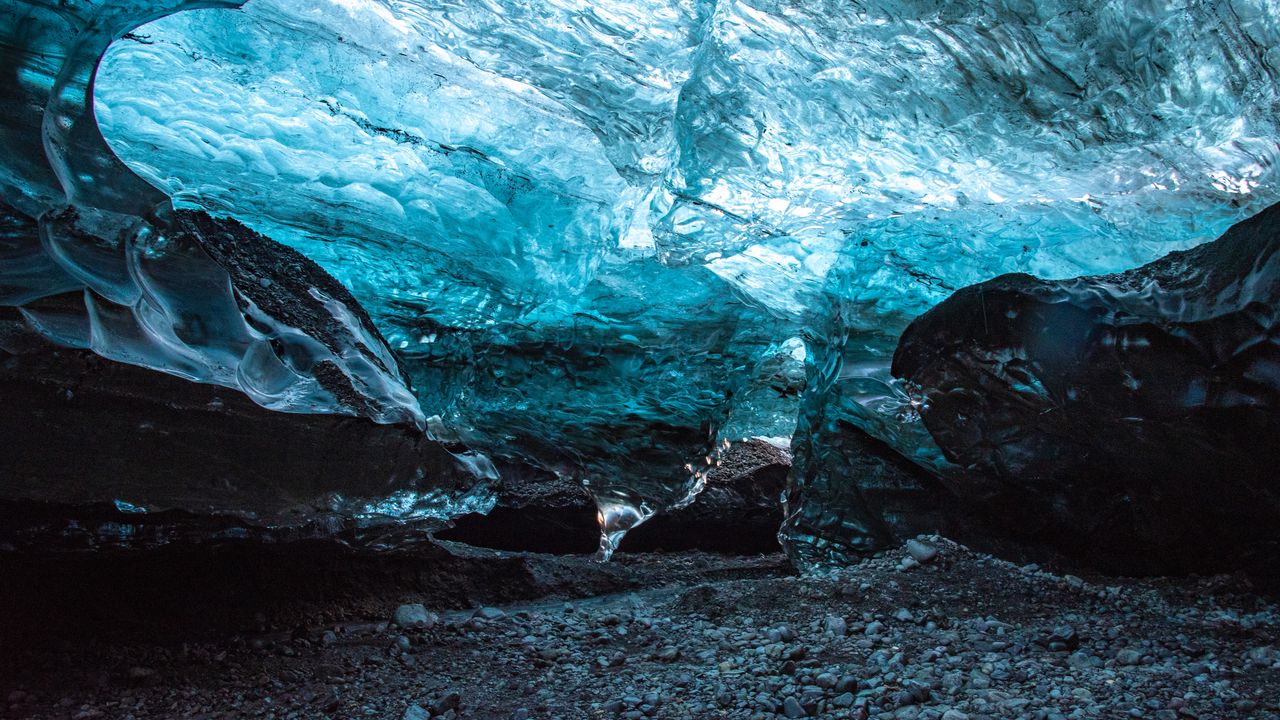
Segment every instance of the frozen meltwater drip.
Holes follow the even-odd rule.
[[[653,516],[656,513],[645,504],[635,506],[619,500],[597,500],[597,519],[601,529],[600,543],[596,555],[596,559],[603,562],[610,560],[626,533]]]
[[[115,507],[119,512],[129,514],[142,514],[147,512],[146,508],[128,502],[120,499],[115,499],[113,503]]]
[[[625,490],[620,483],[614,483],[612,488],[593,488],[590,482],[583,483],[595,500],[598,509],[597,520],[601,529],[600,545],[596,557],[602,561],[608,561],[617,549],[627,532],[661,512],[682,508],[694,502],[704,489],[710,468],[718,464],[721,450],[729,445],[727,441],[711,450],[698,465],[686,464],[679,469],[674,477],[680,477],[680,482],[673,482],[670,475],[665,483],[655,483],[653,475],[633,482],[634,486],[660,490],[660,494],[644,497]]]

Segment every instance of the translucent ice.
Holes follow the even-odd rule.
[[[53,242],[6,231],[0,289],[9,303],[31,308],[42,298],[86,286],[118,307],[135,303],[129,267],[111,264],[113,237],[95,215],[86,239],[72,240],[93,207],[109,219],[146,217],[168,195],[175,205],[234,219],[313,258],[353,293],[414,383],[411,402],[390,374],[373,378],[346,357],[337,365],[385,412],[431,417],[433,432],[495,454],[527,460],[581,481],[598,497],[602,517],[642,517],[687,500],[724,437],[791,434],[799,410],[803,462],[823,462],[826,421],[848,420],[927,466],[945,462],[887,369],[892,348],[906,323],[957,289],[1009,270],[1058,277],[1122,270],[1206,240],[1277,198],[1276,70],[1280,12],[1267,0],[1191,5],[1168,2],[772,2],[768,0],[519,1],[365,0],[251,0],[238,9],[219,3],[83,5],[61,16],[25,0],[3,0],[6,63],[21,70],[5,83],[18,99],[4,115],[3,199],[21,219],[42,217]],[[145,363],[218,383],[213,374],[190,372],[168,339]],[[127,343],[137,332],[104,324],[103,347]],[[41,327],[57,338],[73,321],[47,310]],[[54,223],[67,201],[83,211],[76,227]],[[302,391],[297,407],[340,410]],[[66,56],[68,72],[38,59]],[[18,111],[50,103],[46,118]]]

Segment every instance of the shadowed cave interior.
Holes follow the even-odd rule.
[[[1279,12],[1270,2],[1139,3],[696,0],[438,2],[434,0],[0,0],[0,710],[2,718],[893,718],[903,720],[1280,717],[1280,329]]]

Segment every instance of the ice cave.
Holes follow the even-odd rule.
[[[900,718],[1280,718],[1280,1],[1243,0],[0,0],[0,587],[0,718]]]

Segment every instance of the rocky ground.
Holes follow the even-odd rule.
[[[219,623],[190,625],[189,640],[136,623],[101,634],[61,633],[54,618],[33,629],[31,608],[24,609],[22,639],[0,645],[0,716],[7,718],[379,718],[421,720],[432,718],[881,718],[962,720],[966,718],[1280,718],[1280,618],[1275,607],[1236,577],[1147,581],[1076,577],[992,559],[941,539],[925,538],[827,578],[797,578],[780,556],[724,557],[702,553],[622,554],[606,567],[581,556],[537,556],[451,548],[475,568],[496,562],[495,588],[504,574],[520,575],[522,599],[499,606],[452,607],[493,596],[456,573],[377,592],[324,605],[309,600],[292,609],[275,598],[243,629]]]

